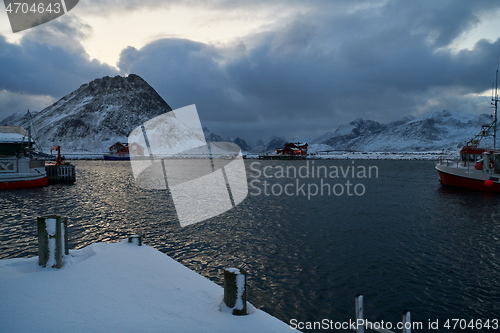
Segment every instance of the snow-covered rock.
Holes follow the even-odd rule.
[[[232,137],[225,138],[221,137],[221,136],[211,132],[207,127],[203,127],[203,131],[206,139],[207,140],[211,142],[232,142],[239,146],[242,152],[247,152],[251,150],[252,148],[247,144],[245,140],[239,137],[235,139],[231,138]]]
[[[43,110],[34,114],[32,119],[36,132],[35,138],[45,151],[54,146],[59,145],[63,147],[63,152],[96,153],[107,152],[109,147],[118,141],[127,143],[127,137],[133,129],[151,119],[171,110],[170,106],[161,98],[153,88],[137,75],[131,74],[127,77],[116,76],[100,78],[84,85]],[[418,119],[408,116],[400,120],[385,124],[370,120],[359,118],[347,124],[340,125],[336,130],[309,141],[311,153],[332,150],[341,151],[394,152],[415,152],[455,150],[462,146],[479,131],[482,125],[491,122],[489,115],[474,115],[445,110]],[[230,139],[211,132],[207,128],[203,128],[205,139],[214,142],[235,142],[243,151],[257,154],[272,153],[289,142],[285,138],[273,136],[267,144],[260,140],[252,149],[242,138]],[[26,114],[15,114],[1,121],[0,125],[19,125],[27,128],[29,124]]]
[[[287,141],[282,137],[273,136],[269,142],[265,147],[260,150],[260,153],[274,153],[277,148],[282,148],[289,141]]]
[[[490,123],[492,119],[488,114],[477,115],[465,114],[455,111],[444,110],[422,118],[414,119],[406,117],[401,120],[386,124],[381,124],[377,122],[359,118],[348,124],[340,125],[335,132],[325,134],[312,142],[328,145],[335,150],[379,152],[409,152],[451,150],[455,150],[461,147],[476,134],[480,131],[481,125]]]
[[[245,140],[239,137],[238,137],[232,141],[240,147],[242,151],[247,152],[251,150],[252,148],[247,144]]]
[[[82,86],[43,110],[34,114],[32,119],[37,135],[37,140],[42,149],[46,150],[59,144],[66,151],[107,152],[109,147],[118,141],[127,142],[127,137],[131,131],[145,122],[172,109],[146,81],[133,73],[127,77],[116,76],[99,78]],[[12,125],[19,125],[27,128],[29,125],[28,116],[14,115],[6,119],[1,123]]]

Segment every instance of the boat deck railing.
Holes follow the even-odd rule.
[[[467,169],[474,168],[475,164],[478,161],[470,161],[464,160],[457,158],[444,157],[440,157],[438,160],[437,164],[439,165],[450,166]]]
[[[438,160],[437,165],[446,166],[452,167],[464,170],[474,170],[498,174],[500,173],[500,165],[495,165],[493,169],[485,170],[487,169],[478,169],[477,170],[476,165],[479,161],[467,160],[462,160],[464,159],[445,157],[440,157]]]
[[[46,165],[45,168],[49,184],[66,183],[71,183],[76,181],[76,177],[75,166],[70,164],[63,165]]]

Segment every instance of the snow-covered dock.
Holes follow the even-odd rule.
[[[249,315],[236,317],[223,303],[224,289],[187,268],[166,255],[149,246],[130,243],[126,240],[118,243],[96,243],[78,250],[72,250],[63,258],[64,264],[60,269],[39,266],[38,257],[0,260],[0,331],[5,332],[217,332],[291,332],[290,326],[247,303]]]

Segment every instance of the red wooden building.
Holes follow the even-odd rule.
[[[304,143],[288,143],[282,148],[280,148],[276,149],[276,155],[289,156],[305,156],[307,155],[308,145],[307,143],[303,144]]]

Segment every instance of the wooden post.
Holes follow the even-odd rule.
[[[411,333],[411,320],[410,311],[403,311],[402,316],[403,329],[402,330],[403,333]]]
[[[62,256],[63,258],[63,253],[68,254],[69,252],[67,248],[68,241],[67,240],[67,220],[62,221],[60,216],[37,217],[39,252],[39,265],[45,267],[47,266],[55,268],[61,268],[63,265]]]
[[[62,230],[63,234],[62,238],[64,242],[64,255],[69,255],[69,251],[68,236],[68,220],[66,219],[62,221]]]
[[[134,243],[141,247],[142,243],[142,236],[136,235],[132,235],[128,237],[128,243]]]
[[[363,295],[359,294],[355,296],[355,303],[356,323],[356,332],[359,333],[364,333],[364,325],[360,325],[358,324],[358,320],[363,321],[364,319],[364,314]]]
[[[247,273],[245,270],[236,268],[226,268],[224,271],[224,302],[229,308],[233,309],[232,314],[235,315],[247,315],[247,307],[246,303],[247,299],[247,294],[246,277]]]

